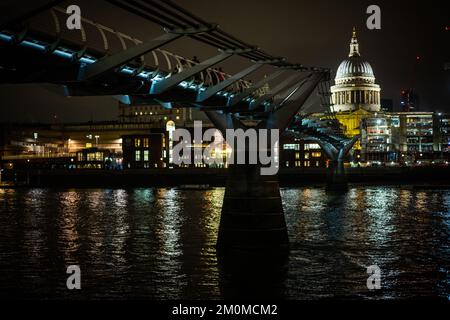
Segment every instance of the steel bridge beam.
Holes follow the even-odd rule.
[[[308,81],[308,76],[306,79],[304,78],[295,83],[296,84],[292,86],[288,89],[287,89],[282,97],[279,102],[275,103],[274,103],[265,111],[274,111],[280,108],[284,103],[288,101],[291,95],[292,95],[298,90]]]
[[[190,68],[157,82],[153,82],[151,87],[150,94],[155,95],[160,94],[174,87],[180,83],[191,78],[205,70],[227,59],[232,56],[236,52],[229,51],[225,51],[213,57]]]
[[[298,89],[295,93],[290,96],[287,102],[278,109],[271,113],[270,114],[267,120],[260,124],[261,125],[268,129],[278,129],[284,131],[303,105],[322,79],[323,75],[322,73],[317,73],[309,76],[309,80],[306,84],[306,87],[302,90]]]
[[[83,81],[89,80],[102,75],[113,69],[121,66],[132,60],[161,47],[183,36],[182,34],[166,33],[157,38],[151,40],[135,46],[110,56],[105,57],[94,63],[81,68],[78,80]]]
[[[280,83],[271,90],[270,89],[270,93],[264,95],[255,100],[254,102],[250,103],[249,110],[253,110],[256,108],[265,101],[270,99],[272,98],[279,93],[289,85],[294,79],[298,77],[298,74],[294,74],[289,77]]]
[[[237,74],[221,82],[216,85],[210,87],[206,90],[198,94],[196,102],[199,103],[203,102],[210,98],[222,90],[235,83],[240,80],[246,76],[259,69],[265,64],[263,63],[257,63],[243,70]]]
[[[246,89],[241,93],[237,95],[232,99],[230,101],[228,105],[228,107],[230,107],[234,106],[249,96],[256,91],[261,88],[268,83],[282,74],[286,70],[278,70],[270,75],[270,76],[266,77],[258,82],[250,88]]]

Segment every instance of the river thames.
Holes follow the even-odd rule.
[[[408,187],[352,186],[348,193],[340,195],[327,194],[323,188],[293,188],[281,189],[291,245],[289,256],[284,259],[243,259],[217,256],[215,248],[224,188],[200,191],[167,189],[0,189],[0,294],[2,298],[77,299],[212,299],[235,298],[300,299],[338,298],[351,299],[396,299],[424,297],[450,299],[450,190],[421,190]],[[70,265],[80,265],[82,290],[67,290],[66,285],[66,268]],[[367,266],[376,265],[381,269],[381,289],[372,291],[367,289]]]

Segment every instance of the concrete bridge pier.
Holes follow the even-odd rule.
[[[348,189],[348,182],[344,166],[344,162],[345,158],[353,146],[358,140],[360,136],[359,135],[347,140],[335,141],[334,143],[330,141],[325,141],[320,139],[316,139],[317,143],[320,145],[330,161],[330,164],[328,168],[327,175],[326,190],[330,192],[346,192]]]
[[[237,250],[242,251],[266,251],[272,249],[276,251],[288,251],[289,244],[286,223],[283,210],[278,179],[277,175],[264,176],[260,174],[261,165],[230,165],[224,199],[217,243],[218,250],[223,251]]]
[[[326,190],[333,192],[346,192],[348,189],[348,182],[347,177],[345,172],[344,163],[343,161],[336,160],[330,162],[330,165],[328,169],[327,174]]]
[[[278,175],[261,175],[262,165],[251,161],[246,164],[237,164],[241,161],[233,161],[228,170],[228,177],[222,210],[217,245],[218,252],[225,255],[229,252],[245,252],[258,253],[269,258],[269,253],[286,254],[289,250],[288,234],[282,204],[278,179]],[[260,129],[268,130],[271,134],[265,135],[264,140],[272,136],[272,132],[277,133],[276,137],[286,129],[300,109],[327,73],[320,72],[310,74],[303,79],[299,80],[293,88],[289,88],[288,98],[273,106],[264,118],[258,124],[248,125],[236,114],[205,109],[205,113],[214,125],[219,129],[230,144],[232,143],[231,139],[235,139],[233,145],[238,146],[236,137],[227,137],[226,132],[229,129],[246,131],[253,128],[258,133]],[[262,136],[258,134],[258,142],[250,144],[249,139],[244,138],[246,145],[245,150],[259,153],[261,146],[259,142]],[[234,147],[233,157],[244,151]],[[266,150],[272,152],[271,145],[267,139]],[[247,153],[245,159],[250,159]]]

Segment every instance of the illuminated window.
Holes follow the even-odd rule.
[[[144,154],[143,158],[144,156],[144,161],[147,161],[145,162],[149,161],[149,150],[144,150]]]
[[[296,152],[298,153],[295,153],[295,158],[296,160],[300,159],[300,153]]]
[[[304,161],[304,167],[310,167],[310,161]]]
[[[144,138],[143,141],[143,146],[144,148],[148,148],[149,146],[149,139],[148,138]]]
[[[101,152],[96,152],[95,155],[95,160],[98,161],[103,161],[103,153]]]
[[[310,158],[310,154],[309,153],[305,153],[304,158],[305,159],[309,159]]]
[[[313,144],[305,144],[304,146],[304,150],[309,150],[320,149],[320,146],[317,144],[311,143]]]
[[[137,138],[135,140],[135,147],[140,147],[141,143],[141,140]]]
[[[321,157],[322,153],[321,155],[321,152],[312,152],[311,156],[316,158]]]
[[[141,154],[140,150],[136,150],[135,153],[135,160],[136,162],[140,162],[141,160]]]
[[[88,153],[87,156],[87,161],[102,161],[102,154],[99,152],[95,152],[97,153]]]
[[[284,150],[300,150],[300,148],[299,144],[284,144],[283,147]]]

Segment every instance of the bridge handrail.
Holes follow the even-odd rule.
[[[174,71],[181,72],[184,68],[183,61],[191,67],[197,64],[196,62],[192,60],[163,49],[157,49],[150,52],[153,58],[154,65],[149,65],[145,63],[144,57],[141,57],[142,66],[155,68],[158,70],[162,70],[167,72],[166,77],[171,75]],[[109,54],[110,45],[108,40],[107,33],[115,35],[121,43],[123,50],[128,49],[125,40],[127,40],[135,45],[143,44],[143,41],[139,39],[84,17],[81,17],[82,24],[87,24],[94,27],[99,32],[103,42],[103,47],[105,54]],[[200,74],[200,84],[207,86],[220,82],[220,79],[226,79],[232,76],[232,75],[217,70],[213,68],[208,68],[205,72]],[[55,12],[65,15],[67,15],[66,10],[58,5],[49,10],[55,23],[56,35],[61,36],[60,22]],[[250,82],[242,79],[230,86],[231,92],[239,92],[250,86]],[[86,29],[82,26],[81,30],[82,42],[86,44],[87,38]],[[161,69],[160,58],[159,60],[158,54],[163,57],[166,62],[167,70]],[[263,94],[262,90],[258,90],[255,94],[257,96]],[[172,66],[171,58],[176,61],[174,66]]]

